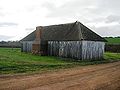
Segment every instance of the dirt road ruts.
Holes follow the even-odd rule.
[[[31,90],[120,90],[120,61],[118,62],[103,64],[96,65],[82,66],[79,67],[62,70],[60,70],[56,72],[52,72],[41,74],[30,75],[26,76],[27,75],[21,76],[14,76],[0,77],[0,90],[22,90],[26,89]]]

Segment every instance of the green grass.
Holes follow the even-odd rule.
[[[114,37],[116,38],[110,37],[106,37],[105,39],[109,42],[105,42],[108,44],[120,44],[120,37]]]
[[[0,74],[10,74],[23,73],[44,72],[44,71],[60,69],[69,68],[77,66],[86,65],[98,64],[110,62],[114,60],[114,61],[119,60],[120,60],[120,54],[112,53],[105,53],[105,60],[88,61],[87,60],[85,61],[79,61],[79,62],[77,61],[75,62],[71,60],[71,61],[68,59],[64,59],[56,57],[48,56],[41,56],[33,55],[30,53],[25,53],[21,52],[19,48],[13,48],[15,49],[7,48],[0,48]]]
[[[106,52],[104,55],[104,59],[107,60],[112,60],[112,61],[116,60],[120,60],[120,53],[116,53]]]
[[[7,73],[23,73],[37,71],[42,70],[40,71],[44,70],[56,68],[56,69],[59,68],[65,67],[67,65],[72,63],[66,62],[68,61],[63,61],[57,58],[58,57],[43,56],[39,56],[33,55],[29,53],[24,53],[19,50],[21,49],[13,49],[13,50],[9,48],[0,48],[0,73],[6,74]]]

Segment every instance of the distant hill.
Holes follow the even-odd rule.
[[[109,44],[120,44],[120,37],[105,37],[105,38],[108,42],[105,43]]]

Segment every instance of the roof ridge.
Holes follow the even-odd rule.
[[[69,23],[65,23],[61,24],[63,23],[59,24],[56,24],[43,26],[36,26],[39,27],[46,27],[57,26],[62,25],[73,24],[77,22],[78,22],[80,21],[76,21],[74,22]]]
[[[79,35],[79,39],[84,40],[82,33],[82,29],[81,31],[82,27],[81,29],[81,24],[82,23],[78,22],[79,26],[78,24]],[[80,37],[81,37],[81,38],[80,39]]]
[[[71,28],[70,28],[68,33],[66,33],[64,38],[65,38],[71,33],[70,30],[72,30],[76,24],[77,22],[78,21],[74,22]]]

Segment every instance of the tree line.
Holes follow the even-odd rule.
[[[0,41],[0,47],[12,47],[15,48],[13,47],[17,48],[21,47],[21,43],[18,41]]]

